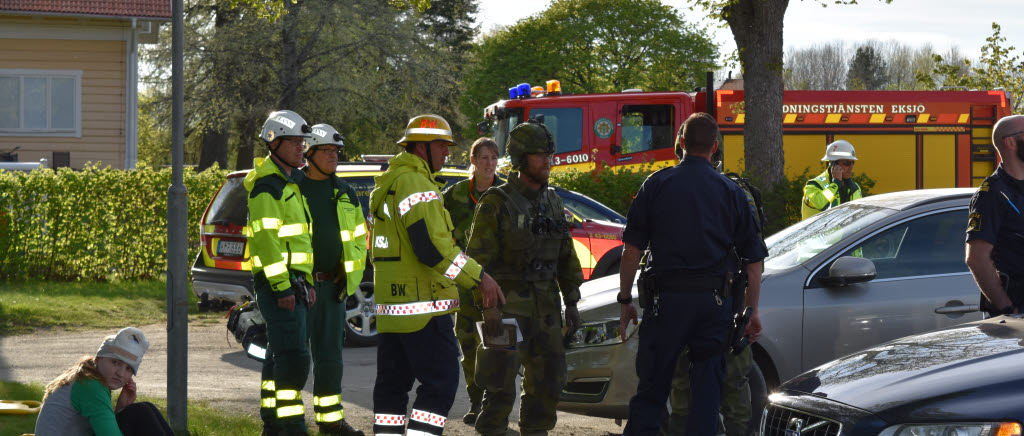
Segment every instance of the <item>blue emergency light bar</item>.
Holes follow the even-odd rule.
[[[531,98],[531,87],[529,83],[522,83],[514,87],[508,88],[509,94],[509,99],[513,99]]]

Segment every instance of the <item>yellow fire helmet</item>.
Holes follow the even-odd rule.
[[[451,128],[449,124],[443,117],[433,114],[426,114],[416,116],[409,120],[404,136],[396,143],[405,148],[409,143],[422,142],[429,143],[433,141],[439,140],[448,142],[449,146],[456,145],[453,139]]]

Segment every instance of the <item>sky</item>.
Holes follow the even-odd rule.
[[[955,45],[967,58],[978,58],[987,37],[991,36],[993,20],[1002,26],[1002,36],[1007,39],[1006,45],[1018,47],[1015,53],[1022,54],[1024,45],[1024,0],[894,0],[890,5],[878,0],[860,0],[858,5],[822,7],[816,0],[790,0],[784,23],[784,46],[785,50],[804,48],[819,43],[841,40],[848,46],[870,39],[885,41],[895,39],[917,48],[929,42],[940,55]],[[481,0],[477,21],[483,31],[510,24],[546,9],[550,2],[546,0]],[[688,10],[692,2],[688,0],[661,0],[683,12],[688,21],[701,27],[711,27],[715,41],[722,45],[721,51],[735,51],[735,43],[729,29],[719,27],[701,11],[692,12]]]

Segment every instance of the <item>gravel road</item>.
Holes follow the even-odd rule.
[[[222,320],[210,319],[189,323],[188,395],[191,400],[203,400],[230,413],[257,414],[259,392],[260,364],[246,356],[237,342],[229,336]],[[94,354],[104,336],[116,333],[116,328],[109,331],[43,332],[30,335],[0,337],[0,380],[45,384],[69,366],[81,355]],[[376,370],[376,347],[347,348],[344,353],[345,372],[343,397],[347,420],[355,427],[369,434],[372,427],[372,393]],[[142,395],[166,397],[167,377],[167,339],[166,324],[140,326],[151,343],[136,378],[139,391]],[[587,417],[559,412],[557,425],[550,435],[619,435],[622,428],[612,420]],[[470,406],[464,388],[460,390],[450,414],[445,435],[476,435],[475,431],[460,420]],[[311,383],[307,383],[304,394],[308,422],[312,423]],[[518,435],[518,403],[512,414],[509,434]]]

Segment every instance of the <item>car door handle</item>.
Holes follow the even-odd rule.
[[[939,314],[943,314],[966,313],[975,312],[980,310],[979,305],[958,305],[956,306],[946,306],[940,307],[935,309],[935,313]]]

